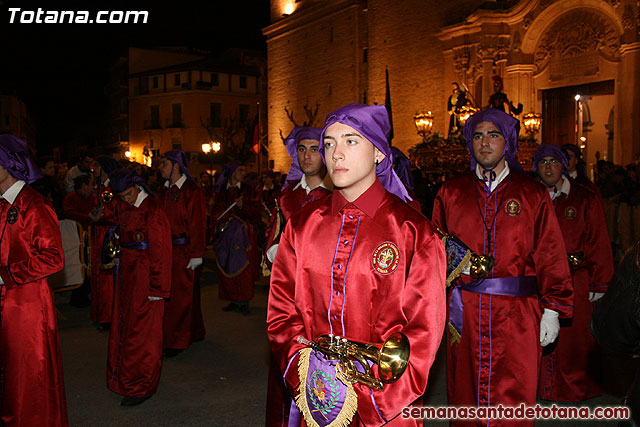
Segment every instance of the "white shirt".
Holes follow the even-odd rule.
[[[510,171],[509,167],[507,162],[505,160],[505,166],[502,172],[496,176],[496,178],[491,184],[490,192],[493,192],[497,187],[508,175]],[[482,174],[483,167],[479,164],[477,164],[476,171],[476,175],[482,180],[486,183],[488,183],[487,179]]]
[[[321,182],[319,186],[312,188],[310,188],[306,181],[306,175],[303,175],[299,183],[292,189],[295,190],[300,187],[301,187],[305,190],[308,195],[310,191],[311,191],[315,189],[315,188],[322,187],[330,191],[332,191],[325,184],[324,180]]]
[[[565,193],[568,197],[569,196],[570,188],[570,180],[565,176],[563,176],[563,181],[562,185],[559,189],[555,189],[558,191],[554,191],[555,187],[553,187],[549,188],[549,193],[552,200],[555,200],[561,193]]]
[[[136,200],[134,204],[134,207],[139,208],[141,204],[148,196],[148,194],[142,187],[138,186],[136,187],[139,189],[139,193]]]
[[[185,181],[186,183],[186,175],[182,174],[180,178],[173,184],[179,188],[177,189],[181,189],[181,188]],[[167,188],[171,187],[170,180],[167,180],[164,185]]]
[[[18,181],[14,183],[11,187],[9,187],[1,197],[5,199],[8,203],[13,204],[18,195],[22,189],[26,184],[25,181],[19,180]]]

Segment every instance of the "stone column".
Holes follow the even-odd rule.
[[[615,90],[617,95],[617,102],[615,110],[616,117],[615,121],[617,125],[614,134],[614,142],[615,162],[621,164],[627,164],[640,158],[640,78],[640,42],[620,45],[621,58]]]
[[[536,100],[532,77],[535,67],[533,64],[515,64],[506,67],[505,86],[505,90],[510,100],[516,107],[519,102],[523,104],[522,115],[532,112],[536,112],[540,113],[540,111],[536,111]]]

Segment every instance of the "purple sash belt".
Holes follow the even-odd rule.
[[[189,237],[175,237],[177,238],[172,238],[172,245],[176,246],[177,245],[187,245],[191,242],[190,241]]]
[[[449,323],[461,336],[462,332],[463,314],[462,290],[475,293],[494,295],[519,296],[529,296],[537,294],[537,281],[535,276],[516,276],[518,277],[497,278],[481,279],[467,284],[459,285],[454,284],[450,297],[449,304]]]
[[[135,242],[131,242],[123,243],[122,242],[121,247],[128,249],[141,250],[147,250],[149,247],[149,242],[147,241],[133,241]]]

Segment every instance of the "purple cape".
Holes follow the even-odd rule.
[[[323,138],[327,128],[333,124],[339,122],[354,129],[369,141],[387,157],[376,166],[376,175],[385,189],[407,202],[412,200],[402,182],[393,169],[393,156],[387,139],[390,129],[389,117],[386,109],[383,105],[370,106],[353,103],[336,110],[328,114],[322,133],[319,148],[325,162]]]
[[[320,136],[321,138],[322,129],[318,128],[302,126],[296,126],[286,138],[284,142],[288,153],[292,160],[291,166],[287,175],[287,179],[282,188],[285,188],[291,185],[295,185],[302,178],[303,174],[298,161],[297,153],[299,141],[307,139],[314,140],[320,142]]]
[[[470,169],[475,170],[478,162],[475,158],[473,148],[473,135],[476,128],[481,122],[491,122],[500,131],[506,142],[504,152],[505,158],[509,166],[510,170],[525,173],[518,162],[516,156],[518,149],[518,136],[520,128],[520,121],[505,112],[492,108],[488,108],[473,115],[467,121],[463,129],[463,133],[467,142],[467,147],[470,154]]]
[[[0,165],[12,176],[16,179],[24,181],[29,184],[42,177],[40,170],[32,159],[28,151],[27,143],[21,139],[9,134],[0,135]]]

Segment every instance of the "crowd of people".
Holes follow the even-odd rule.
[[[24,140],[0,134],[1,279],[0,367],[2,371],[2,422],[7,425],[67,425],[66,407],[53,300],[46,277],[64,267],[63,250],[57,220],[72,220],[90,230],[90,275],[71,297],[72,305],[91,305],[91,320],[109,335],[106,387],[122,396],[122,406],[140,405],[154,394],[159,384],[163,357],[173,357],[206,337],[200,300],[200,274],[207,244],[214,248],[219,297],[229,302],[222,311],[250,315],[255,282],[260,274],[271,276],[266,329],[271,345],[266,424],[418,425],[423,421],[399,416],[422,396],[441,340],[447,349],[448,405],[472,407],[535,405],[537,399],[576,403],[602,394],[600,373],[593,363],[600,351],[589,329],[594,302],[602,298],[613,275],[615,253],[633,245],[639,200],[637,167],[618,168],[599,162],[595,184],[586,178],[579,147],[541,144],[534,158],[532,176],[524,173],[516,158],[520,122],[512,116],[495,108],[484,109],[467,120],[463,130],[470,156],[470,170],[433,187],[428,201],[419,183],[412,183],[407,158],[387,143],[390,126],[386,107],[351,104],[329,113],[323,128],[295,127],[284,142],[292,161],[288,174],[249,172],[244,164],[229,161],[214,177],[205,171],[193,179],[184,150],[164,152],[153,168],[100,156],[82,155],[68,171],[58,171],[52,158],[30,159]],[[390,347],[394,349],[394,363],[376,365]],[[38,395],[38,411],[24,403]],[[451,420],[452,425],[475,424],[477,420]],[[487,419],[482,425],[503,425],[505,420]],[[616,203],[613,227],[608,203]],[[364,342],[381,346],[378,356]],[[533,420],[519,420],[514,425],[533,425]]]

